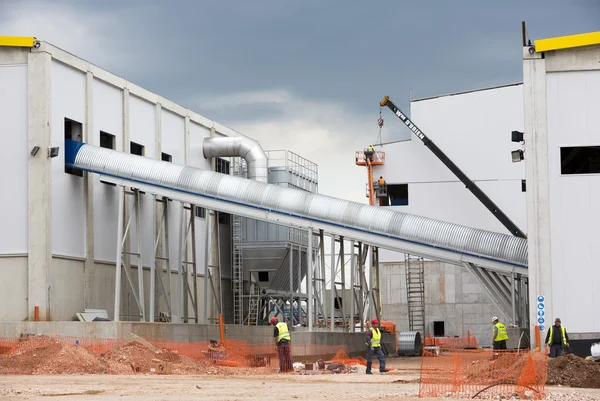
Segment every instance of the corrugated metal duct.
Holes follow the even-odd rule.
[[[265,183],[268,183],[268,159],[259,143],[249,138],[240,136],[238,137],[217,137],[205,138],[203,142],[203,153],[205,158],[214,157],[240,157],[246,160],[248,170],[248,179],[254,180]]]
[[[256,218],[257,212],[264,216],[275,213],[283,220],[288,216],[303,220],[308,224],[316,226],[321,223],[342,230],[348,229],[354,232],[380,238],[380,243],[371,243],[386,248],[382,243],[399,240],[415,244],[457,253],[453,260],[458,264],[462,263],[462,255],[479,258],[483,267],[488,260],[490,265],[496,261],[515,266],[527,266],[527,240],[509,235],[464,226],[420,216],[412,215],[388,208],[372,206],[299,190],[174,164],[66,140],[65,161],[77,168],[122,179],[202,197],[211,200],[217,200],[230,205],[239,205],[252,209],[253,213],[247,212],[247,217]]]

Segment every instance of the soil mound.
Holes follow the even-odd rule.
[[[104,373],[105,369],[101,360],[92,352],[75,344],[58,342],[52,339],[39,336],[39,338],[28,338],[21,342],[7,354],[0,356],[0,374],[93,374]]]
[[[583,359],[574,355],[570,354],[556,358],[549,359],[548,375],[547,384],[552,385],[561,385],[580,388],[600,388],[600,362],[596,362]]]

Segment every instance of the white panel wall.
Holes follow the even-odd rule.
[[[204,158],[202,150],[202,142],[205,137],[210,137],[210,129],[201,125],[191,122],[189,123],[189,156],[188,165],[194,167],[209,170],[211,169],[210,161]],[[196,242],[198,269],[199,273],[204,274],[206,238],[206,219],[196,218]]]
[[[600,275],[598,271],[598,260],[600,260],[600,174],[570,175],[560,176],[560,146],[600,146],[600,71],[581,72],[551,73],[547,75],[547,101],[549,170],[552,256],[552,307],[555,314],[563,319],[563,324],[572,332],[600,332],[600,325]]]
[[[436,143],[451,160],[477,184],[522,230],[526,231],[526,214],[525,194],[521,190],[521,179],[525,178],[524,163],[512,163],[510,151],[520,148],[520,144],[511,142],[511,131],[516,130],[522,131],[524,122],[522,84],[418,101],[411,103],[411,117],[421,130]],[[478,228],[507,233],[506,229],[420,140],[413,135],[411,141],[384,146],[386,154],[386,165],[374,169],[375,178],[382,175],[388,184],[409,184],[409,204],[405,206],[393,206],[396,210],[439,219]],[[381,261],[402,261],[404,256],[382,250]],[[400,120],[392,122],[388,121],[386,126],[400,124]]]
[[[60,155],[52,159],[52,248],[54,254],[83,258],[85,254],[85,210],[83,192],[83,178],[69,174],[64,173],[64,117],[71,119],[82,124],[85,130],[85,74],[53,60],[51,71],[52,84],[51,89],[51,140],[52,146],[60,146]]]
[[[129,123],[129,140],[145,146],[145,156],[151,158],[155,158],[156,151],[155,140],[155,106],[152,104],[134,96],[130,96]],[[152,233],[154,221],[154,201],[151,195],[142,195],[141,208],[141,230],[146,233]],[[153,250],[153,242],[152,235],[143,235],[143,264],[149,267]],[[134,224],[131,239],[132,247],[137,243],[137,234]],[[137,259],[134,257],[132,263],[137,263]],[[129,153],[129,147],[125,150]]]
[[[28,125],[27,114],[27,65],[2,65],[0,69],[0,149],[5,150],[4,157],[0,158],[0,168],[2,180],[2,197],[0,201],[0,254],[15,254],[28,252],[27,226],[27,176],[27,166],[29,154],[27,147],[27,129]]]
[[[161,121],[162,125],[161,151],[172,156],[172,162],[178,164],[185,164],[184,139],[184,118],[162,109]],[[181,211],[182,203],[174,201],[170,203],[169,216],[170,253],[172,269],[176,270],[180,251],[178,246],[181,233],[178,227],[180,227]]]
[[[117,187],[101,183],[98,175],[93,173],[94,187],[94,253],[97,260],[114,262],[116,253],[116,243],[118,200]],[[100,130],[115,136],[115,146],[117,151],[122,151],[123,103],[122,90],[96,79],[93,85],[93,135],[88,142],[96,146],[100,146]]]
[[[210,129],[201,125],[191,122],[189,126],[190,135],[189,138],[189,147],[190,145],[188,165],[194,167],[209,170],[211,169],[211,165],[209,159],[204,158],[202,147],[203,139],[206,137],[210,137]]]

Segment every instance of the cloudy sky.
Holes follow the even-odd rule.
[[[354,152],[375,141],[378,134],[379,100],[389,94],[402,109],[408,109],[408,90],[417,98],[522,81],[521,21],[526,20],[530,39],[534,39],[600,30],[600,0],[506,0],[499,2],[467,0],[398,0],[394,1],[262,0],[116,1],[0,0],[0,35],[36,36],[148,89],[259,140],[265,149],[288,149],[319,163],[320,193],[364,202],[365,169],[354,166]],[[383,142],[400,139],[408,135],[389,111],[384,110]]]

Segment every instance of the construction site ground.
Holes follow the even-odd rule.
[[[361,372],[323,375],[294,373],[261,375],[252,373],[227,375],[202,374],[198,375],[160,375],[145,373],[130,375],[93,374],[87,375],[58,374],[54,375],[0,375],[0,400],[48,400],[49,396],[59,400],[166,400],[249,400],[253,399],[268,400],[354,400],[377,399],[427,400],[430,398],[418,398],[421,358],[388,358],[388,365],[395,370],[381,375],[376,369],[374,375],[367,375]],[[548,400],[600,400],[600,389],[577,389],[547,385]]]

